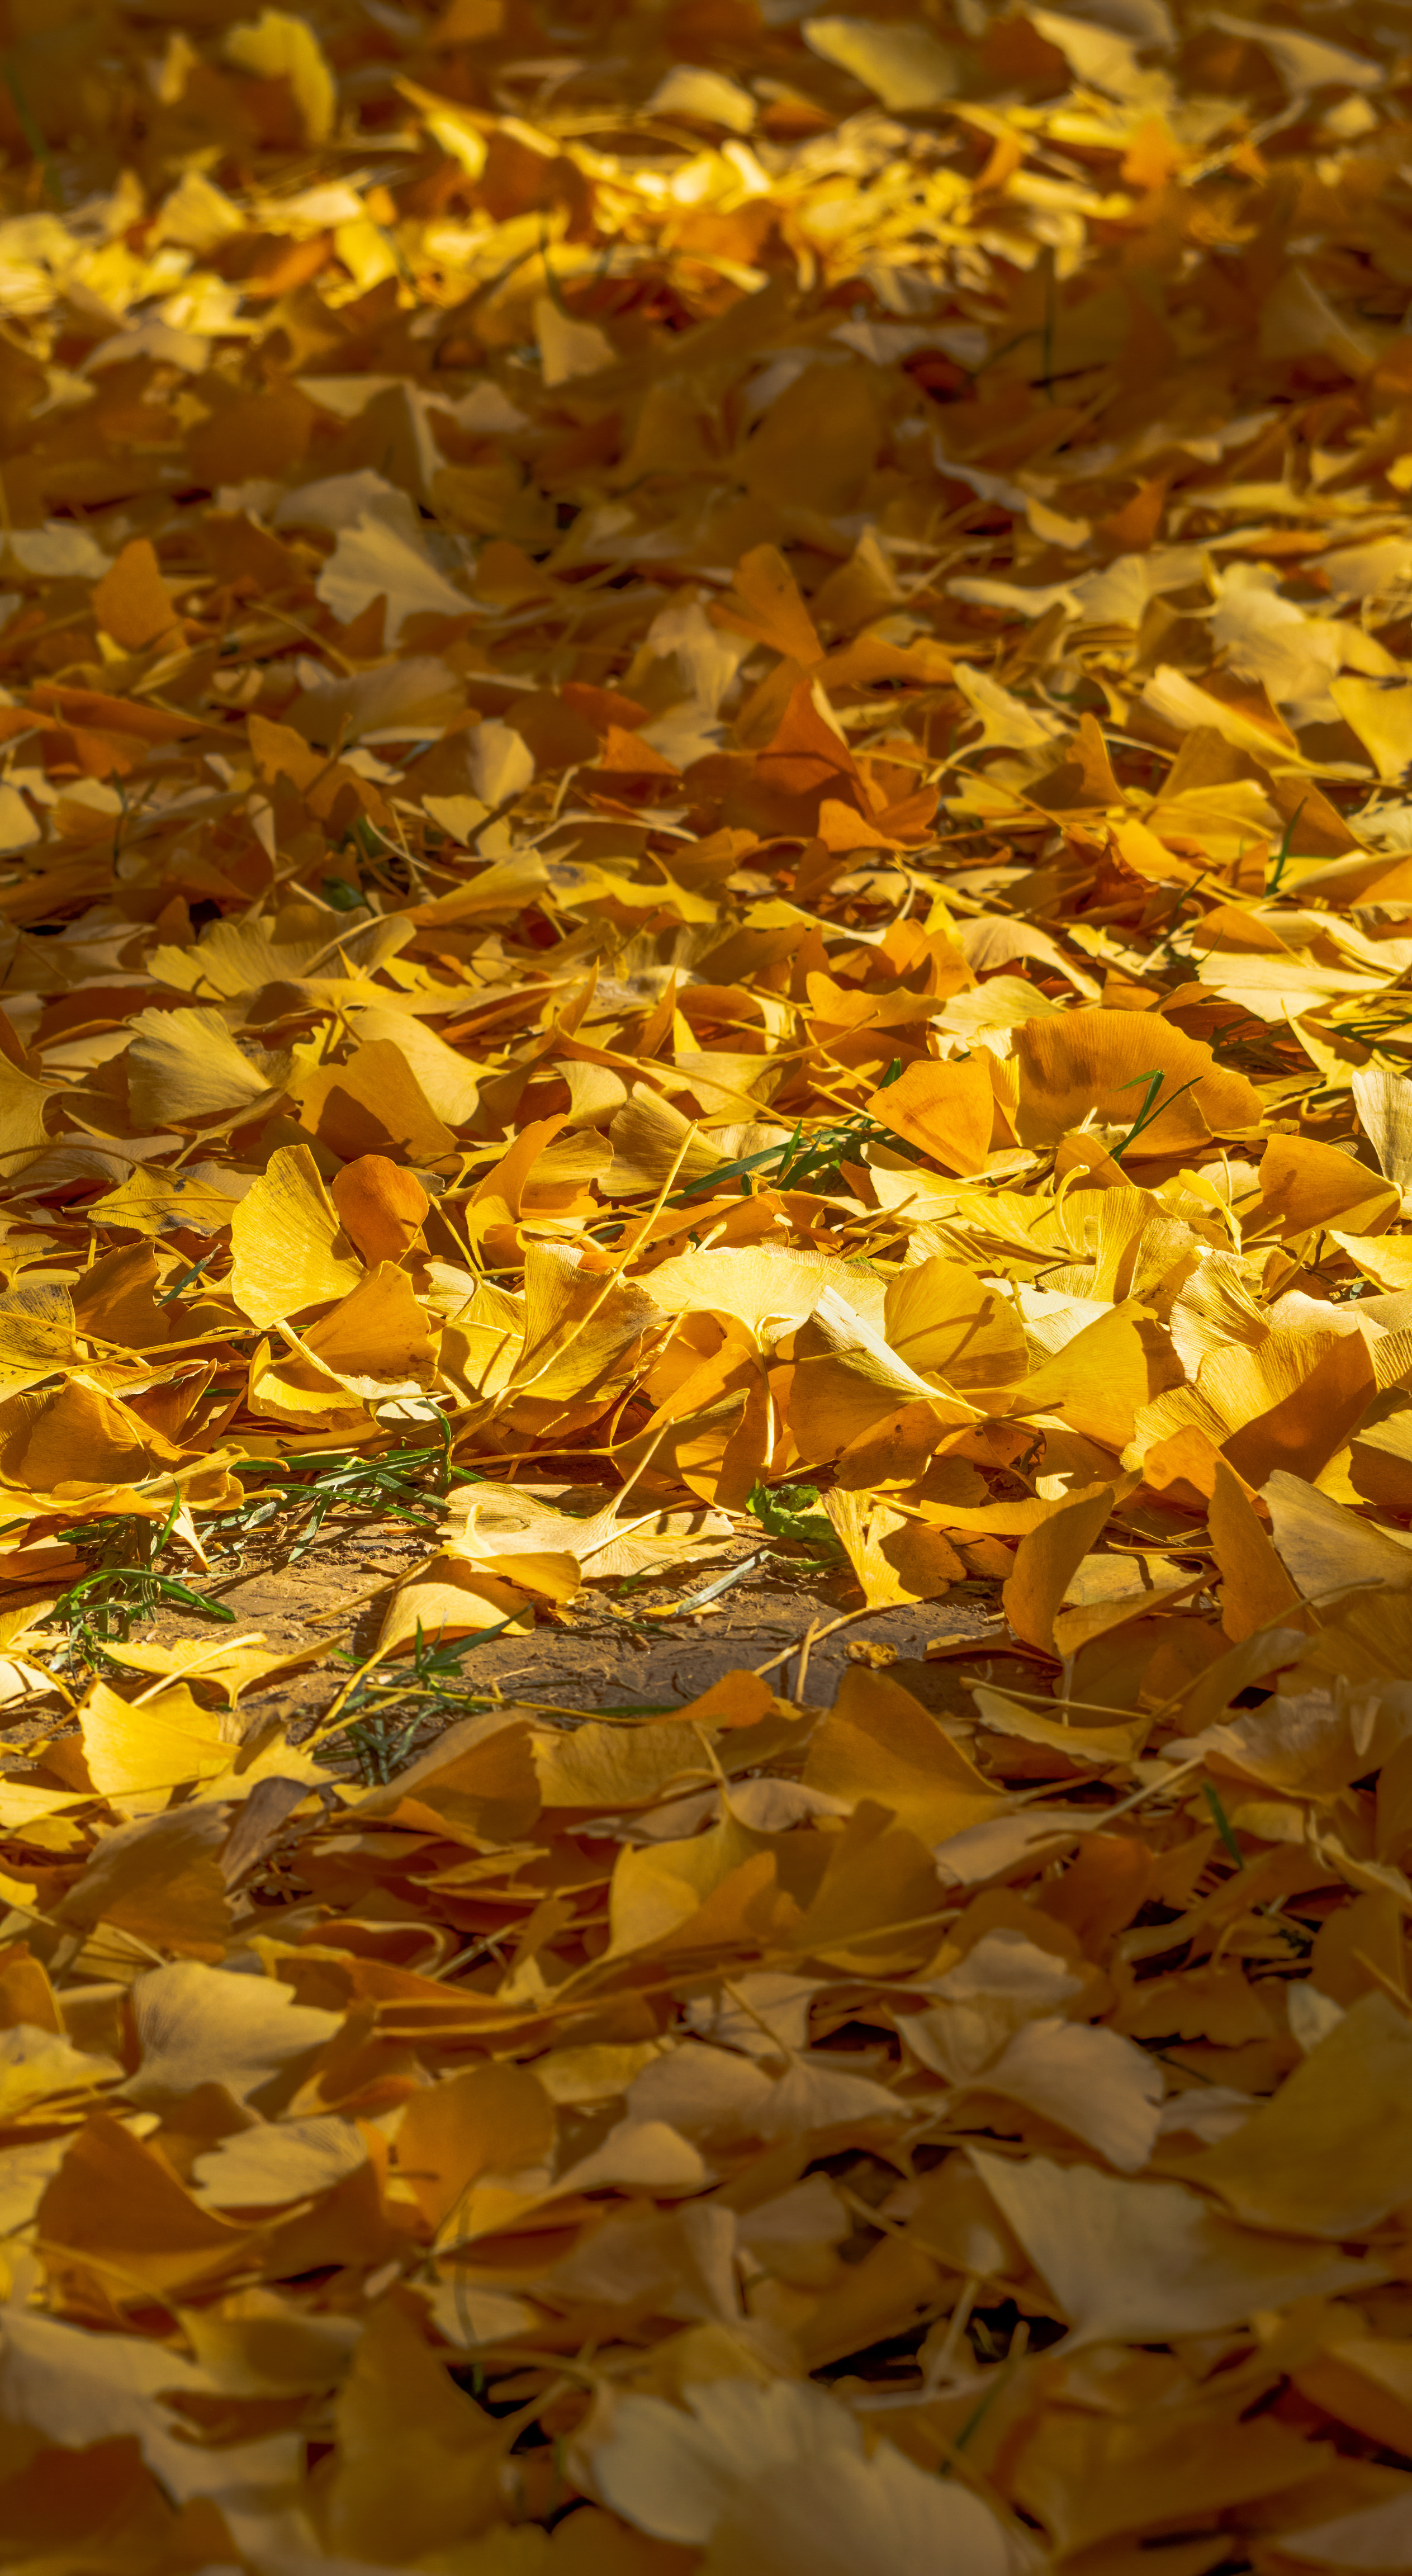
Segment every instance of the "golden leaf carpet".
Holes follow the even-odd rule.
[[[1268,10],[932,0],[838,17],[793,0],[7,0],[0,85],[0,2568],[11,2576],[1294,2576],[1412,2569],[1412,20],[1401,0]],[[746,1561],[824,1580],[828,1618],[679,1707],[515,1700],[476,1649],[673,1614],[708,1630]],[[423,1542],[367,1633],[233,1634],[221,1592],[244,1549],[395,1519]],[[921,1607],[933,1707],[869,1643],[870,1615]],[[830,1707],[810,1649],[835,1624],[855,1656]],[[313,1727],[278,1703],[299,1666],[327,1667]]]

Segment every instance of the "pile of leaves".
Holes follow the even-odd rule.
[[[814,18],[792,0],[321,0],[299,15],[222,0],[8,0],[0,98],[0,1580],[0,2568],[40,2576],[419,2569],[429,2576],[1002,2576],[1412,2569],[1412,800],[1412,26],[1404,8],[924,5]],[[475,1683],[478,1640],[540,1628],[570,1657],[583,1602],[655,1576],[708,1617],[747,1543],[831,1564],[839,1619],[934,1603],[933,1709],[866,1652],[824,1710],[801,1652],[677,1707],[562,1713]],[[306,1735],[242,1703],[301,1660],[205,1616],[247,1532],[313,1547],[349,1513],[401,1512],[427,1545]]]

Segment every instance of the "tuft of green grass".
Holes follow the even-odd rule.
[[[438,1416],[438,1439],[426,1445],[391,1447],[372,1454],[358,1451],[298,1453],[282,1460],[248,1459],[235,1462],[246,1490],[243,1504],[205,1524],[227,1561],[242,1540],[261,1528],[282,1523],[295,1531],[287,1556],[295,1563],[310,1549],[330,1511],[347,1510],[360,1517],[386,1517],[434,1534],[438,1527],[435,1504],[456,1485],[485,1481],[476,1471],[455,1466],[451,1458],[449,1420]],[[47,1624],[67,1630],[70,1659],[101,1663],[105,1641],[126,1641],[134,1623],[170,1606],[229,1624],[236,1614],[225,1604],[161,1568],[181,1503],[176,1496],[163,1523],[132,1512],[69,1525],[61,1533],[74,1548],[94,1551],[95,1563],[62,1592]]]
[[[919,1150],[874,1118],[859,1112],[840,1122],[820,1124],[806,1132],[802,1121],[797,1123],[793,1135],[777,1146],[721,1164],[687,1184],[667,1202],[674,1207],[688,1204],[696,1198],[716,1191],[735,1179],[745,1195],[752,1175],[768,1177],[775,1189],[810,1188],[825,1192],[843,1189],[842,1161],[847,1156],[855,1157],[868,1144],[877,1143],[914,1161],[920,1160]],[[902,1073],[900,1059],[894,1059],[878,1088],[887,1088]]]
[[[236,1460],[235,1467],[247,1489],[245,1506],[217,1525],[243,1536],[286,1513],[303,1514],[303,1524],[290,1550],[290,1563],[307,1553],[330,1510],[348,1508],[361,1515],[393,1518],[434,1533],[440,1524],[427,1507],[458,1485],[487,1481],[478,1471],[458,1467],[451,1461],[449,1417],[438,1415],[440,1439],[435,1446],[408,1446],[372,1453],[360,1451],[300,1453],[281,1460]]]
[[[165,1521],[159,1524],[134,1512],[68,1528],[61,1534],[75,1547],[93,1546],[100,1552],[97,1565],[62,1591],[45,1625],[66,1628],[71,1661],[80,1654],[92,1663],[101,1660],[105,1640],[126,1641],[134,1618],[148,1618],[164,1604],[194,1611],[227,1624],[235,1618],[231,1608],[158,1568],[170,1540],[181,1500],[175,1495]]]
[[[475,1647],[504,1633],[509,1621],[455,1639],[429,1643],[418,1621],[411,1660],[391,1671],[379,1666],[359,1680],[345,1705],[346,1721],[317,1748],[316,1759],[326,1763],[338,1762],[346,1748],[356,1761],[362,1786],[386,1786],[408,1760],[417,1730],[428,1721],[448,1722],[493,1705],[492,1696],[474,1691],[461,1673],[462,1658]],[[332,1660],[356,1665],[360,1658],[341,1648]]]

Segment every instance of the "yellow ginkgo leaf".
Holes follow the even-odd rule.
[[[126,1817],[160,1812],[191,1784],[216,1777],[231,1767],[235,1745],[224,1733],[219,1714],[202,1710],[183,1681],[134,1706],[124,1701],[104,1682],[96,1681],[79,1711],[84,1764],[90,1783]]]
[[[1261,1113],[1260,1094],[1244,1076],[1217,1068],[1211,1049],[1161,1018],[1108,1009],[1098,1009],[1025,1023],[1015,1034],[1020,1067],[1019,1132],[1023,1142],[1052,1144],[1068,1129],[1094,1119],[1109,1127],[1141,1128],[1140,1149],[1146,1155],[1199,1148],[1213,1135],[1256,1125]]]
[[[267,1650],[263,1633],[254,1630],[247,1635],[214,1640],[184,1639],[168,1646],[133,1640],[111,1640],[110,1660],[127,1669],[184,1683],[187,1687],[208,1688],[230,1708],[245,1690],[322,1660],[330,1648],[318,1641],[284,1652]]]
[[[68,1288],[59,1282],[22,1279],[0,1291],[0,1396],[9,1397],[38,1384],[78,1357],[75,1310]]]
[[[1221,2329],[1261,2309],[1354,2286],[1365,2268],[1355,2259],[1286,2232],[1267,2234],[1239,2227],[1201,2195],[1175,2182],[1116,2179],[1085,2165],[1062,2167],[1038,2156],[1016,2166],[993,2154],[975,2151],[974,2161],[986,2188],[1082,2342],[1147,2341]]]
[[[870,1293],[876,1285],[863,1270],[828,1256],[760,1246],[681,1255],[658,1265],[647,1276],[653,1302],[664,1315],[726,1313],[742,1321],[765,1349],[810,1316],[825,1288],[832,1287],[881,1321],[883,1299]]]
[[[1392,681],[1366,678],[1355,672],[1345,672],[1330,681],[1329,692],[1345,721],[1371,756],[1378,780],[1390,784],[1401,783],[1412,760],[1412,683],[1403,677]]]
[[[332,131],[336,110],[336,92],[332,72],[309,22],[280,10],[265,8],[255,23],[232,26],[224,37],[224,52],[232,63],[264,80],[287,79],[299,109],[306,140],[313,145],[324,142]]]
[[[6,1057],[0,1054],[0,1173],[17,1178],[25,1158],[44,1146],[51,1136],[48,1112],[55,1096],[52,1089]]]
[[[349,1294],[363,1275],[308,1146],[281,1147],[241,1201],[230,1220],[233,1254],[231,1292],[243,1312],[262,1327]]]
[[[930,1404],[939,1431],[977,1419],[975,1409],[960,1396],[941,1390],[889,1347],[881,1332],[833,1288],[826,1288],[796,1339],[796,1368],[790,1396],[790,1425],[805,1459],[831,1459],[873,1425],[919,1399]]]
[[[943,1597],[953,1582],[965,1578],[965,1563],[941,1530],[896,1509],[880,1498],[874,1500],[840,1486],[825,1496],[825,1505],[837,1537],[871,1608]]]
[[[335,619],[347,626],[380,599],[384,601],[387,642],[395,642],[410,617],[428,614],[439,617],[471,617],[473,602],[438,570],[415,536],[379,515],[362,514],[351,527],[340,528],[333,553],[317,581],[318,596]]]
[[[144,1012],[135,1023],[135,1035],[127,1056],[129,1102],[132,1116],[142,1129],[250,1111],[257,1102],[269,1102],[283,1084],[272,1076],[287,1070],[287,1058],[261,1068],[239,1050],[221,1014],[212,1009]]]
[[[911,1367],[930,1379],[957,1390],[1004,1386],[1024,1376],[1028,1365],[1024,1333],[1013,1306],[977,1280],[974,1272],[960,1264],[934,1258],[904,1270],[887,1288],[883,1328],[889,1346]]]
[[[1003,1810],[1005,1802],[929,1711],[888,1675],[854,1667],[845,1673],[833,1709],[813,1735],[804,1776],[806,1785],[852,1804],[877,1799],[924,1842],[939,1842]]]
[[[865,2562],[881,2576],[903,2576],[909,2565],[944,2564],[962,2576],[1003,2576],[1007,2546],[1003,2528],[983,2499],[951,2482],[925,2482],[913,2461],[885,2440],[868,2456],[857,2424],[819,2386],[779,2381],[762,2388],[743,2374],[692,2385],[689,2410],[654,2396],[629,2396],[614,2414],[612,2433],[594,2451],[594,2471],[599,2492],[631,2525],[681,2547],[711,2546],[705,2563],[714,2571],[734,2564],[747,2576],[764,2576],[770,2568],[815,2567],[826,2571]]]
[[[435,1365],[437,1330],[418,1300],[408,1275],[394,1263],[383,1261],[363,1274],[349,1294],[298,1337],[304,1353],[358,1394],[412,1393],[429,1382]]]
[[[608,1505],[580,1514],[513,1490],[489,1496],[470,1487],[454,1498],[450,1508],[448,1554],[476,1569],[561,1599],[569,1597],[586,1581],[617,1579],[654,1571],[666,1572],[685,1562],[717,1555],[733,1536],[730,1520],[712,1511],[673,1513]]]

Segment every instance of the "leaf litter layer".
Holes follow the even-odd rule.
[[[1412,1879],[1412,803],[1411,31],[1400,8],[1170,14],[1163,0],[810,18],[786,0],[534,13],[527,0],[168,10],[10,1],[0,112],[0,583],[0,1481],[5,1769],[0,1789],[0,2565],[21,2571],[420,2568],[430,2576],[1023,2575],[1049,2557],[1089,2576],[1412,2567]],[[811,1642],[682,1706],[564,1715],[475,1679],[478,1641],[539,1631],[569,1667],[585,1617],[703,1619],[758,1559],[820,1569],[863,1642],[830,1709],[810,1698]],[[425,1550],[301,1742],[260,1711],[300,1661],[213,1613],[244,1550],[391,1514]],[[938,1713],[868,1650],[868,1614],[935,1603]]]

